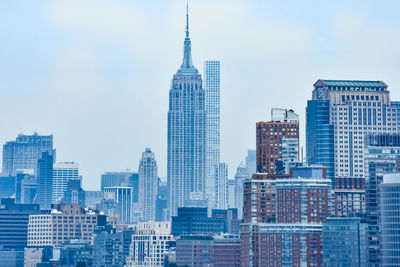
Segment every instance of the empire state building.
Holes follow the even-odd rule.
[[[178,207],[194,205],[204,205],[205,195],[206,129],[205,92],[202,86],[202,78],[198,71],[193,65],[191,55],[191,41],[189,35],[189,18],[187,9],[186,16],[186,37],[184,43],[184,50],[183,61],[181,66],[173,77],[169,94],[168,129],[168,158],[167,175],[169,191],[169,208],[171,217],[177,215],[177,211]]]

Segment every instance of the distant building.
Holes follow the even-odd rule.
[[[130,251],[126,266],[133,266],[137,267],[142,266],[156,266],[160,267],[164,266],[165,257],[175,239],[171,232],[171,224],[168,222],[139,222],[134,228],[132,236],[132,241],[130,247]]]
[[[129,255],[129,247],[131,243],[131,238],[133,231],[129,230],[121,231],[117,232],[115,228],[107,227],[101,227],[94,230],[93,253],[93,266],[101,266],[114,267],[125,266],[126,262],[126,259]]]
[[[259,122],[256,124],[257,140],[257,172],[262,173],[274,174],[281,173],[289,173],[289,168],[296,166],[299,161],[299,117],[293,110],[277,109],[271,109],[271,121],[267,122]]]
[[[227,207],[227,197],[228,199],[227,191],[228,171],[228,167],[226,163],[219,163],[215,169],[215,200],[214,207],[218,209],[226,209]]]
[[[400,173],[393,173],[391,174],[385,174],[382,182],[379,186],[379,215],[380,237],[380,266],[400,266],[400,216],[399,212],[400,208]]]
[[[223,219],[224,221],[224,228],[223,233],[235,234],[239,234],[241,220],[238,219],[238,212],[236,208],[232,209],[213,209],[212,212],[211,218],[218,219]]]
[[[166,221],[167,217],[166,214],[165,214],[168,207],[168,203],[166,198],[165,198],[161,195],[157,195],[156,201],[155,204],[155,221],[159,222],[160,221]]]
[[[54,163],[53,166],[52,190],[52,203],[55,204],[61,203],[61,202],[64,197],[64,195],[67,190],[68,182],[71,180],[81,180],[81,177],[79,175],[79,164],[72,162],[62,162],[58,163]]]
[[[101,176],[101,191],[103,192],[105,187],[132,187],[133,189],[133,202],[138,202],[139,198],[139,174],[136,172],[125,171],[127,172],[107,172],[102,175]]]
[[[91,191],[85,190],[85,207],[92,209],[96,209],[96,205],[100,205],[100,204],[102,197],[102,192],[100,191]]]
[[[379,202],[379,185],[383,180],[384,173],[400,172],[400,134],[370,134],[365,137],[364,157],[366,173],[366,192],[365,194],[366,218],[368,226],[368,264],[374,266],[379,264],[380,243],[379,242],[379,212],[378,208]]]
[[[220,162],[220,61],[216,60],[208,60],[204,62],[204,80],[205,102],[205,109],[207,113],[206,126],[206,186],[207,198],[209,201],[209,208],[220,208],[213,204],[217,201],[213,198],[216,194],[216,187],[217,182],[215,179],[216,167]]]
[[[0,176],[0,197],[3,198],[7,198],[12,197],[15,195],[16,191],[16,177],[14,176]]]
[[[334,212],[335,216],[348,216],[349,214],[360,213],[365,214],[366,210],[365,195],[365,178],[345,177],[339,177],[335,179],[334,202]]]
[[[36,203],[40,204],[40,209],[49,209],[51,205],[52,201],[52,195],[53,189],[52,185],[53,175],[53,156],[47,152],[43,152],[42,156],[37,162],[38,165],[37,170],[37,182],[38,186],[37,191]]]
[[[238,210],[239,214],[239,219],[243,219],[243,196],[244,188],[243,190],[244,182],[245,180],[250,178],[249,174],[249,170],[241,163],[237,168],[235,176],[235,182],[236,180],[235,187],[235,206]]]
[[[28,176],[24,176],[24,177],[21,182],[21,203],[24,204],[31,204],[35,203],[37,195],[37,188],[38,188],[37,184],[37,180],[35,176],[29,175]]]
[[[104,187],[104,200],[113,200],[116,204],[116,208],[115,215],[117,215],[120,223],[128,224],[134,222],[133,209],[133,187]]]
[[[85,192],[82,188],[81,185],[81,180],[70,180],[67,185],[66,191],[64,192],[64,196],[62,200],[61,199],[61,203],[68,204],[78,204],[82,206],[82,207],[86,207],[85,202],[85,197],[86,197]]]
[[[98,226],[106,225],[106,218],[105,216],[93,211],[83,209],[79,204],[56,204],[52,206],[51,214],[43,214],[31,215],[29,216],[28,237],[28,246],[37,247],[50,246],[54,246],[70,242],[72,240],[79,240],[83,243],[89,243],[91,242],[94,230]]]
[[[238,235],[224,234],[214,236],[213,242],[211,246],[211,258],[212,266],[225,267],[237,267],[241,266],[240,263],[240,238]]]
[[[168,129],[168,156],[167,177],[169,188],[169,209],[171,216],[177,215],[178,208],[193,205],[197,202],[202,204],[207,201],[206,194],[206,120],[207,113],[205,105],[205,91],[203,87],[201,75],[192,63],[191,50],[191,41],[189,35],[189,17],[187,13],[186,30],[186,37],[184,43],[184,53],[182,65],[173,77],[169,94]]]
[[[245,159],[245,165],[248,171],[250,178],[255,172],[256,174],[257,168],[257,157],[256,150],[252,149],[249,149],[247,155]]]
[[[365,163],[362,155],[364,147],[364,136],[369,133],[398,133],[397,116],[397,108],[391,105],[388,87],[383,81],[323,80],[318,80],[314,85],[312,100],[308,101],[307,110],[307,127],[306,131],[307,159],[308,164],[317,164],[327,166],[327,177],[332,180],[332,187],[335,188],[335,178],[347,177],[354,178],[365,178]]]
[[[59,245],[53,249],[53,255],[59,256],[59,258],[54,258],[49,262],[51,263],[54,261],[58,262],[58,266],[78,266],[78,264],[84,264],[84,266],[93,266],[93,246],[86,243],[73,242],[69,243],[65,243]],[[46,267],[48,266],[50,265],[46,265]],[[41,265],[37,266],[38,267]]]
[[[42,266],[39,264],[49,263],[49,267],[50,265],[50,260],[52,259],[53,253],[53,248],[49,246],[47,247],[25,247],[24,252],[24,261],[23,266],[26,267],[33,267]]]
[[[235,203],[235,193],[236,181],[232,179],[228,179],[227,182],[227,208],[236,208]]]
[[[143,215],[141,219],[144,221],[155,221],[156,204],[156,200],[158,187],[158,170],[157,165],[154,154],[150,149],[151,148],[146,148],[145,152],[142,153],[142,158],[139,165],[139,203],[141,207]]]
[[[36,133],[33,135],[25,135],[21,134],[17,137],[15,141],[10,141],[6,142],[3,146],[3,165],[2,169],[3,175],[15,175],[17,171],[26,170],[33,170],[36,175],[38,161],[42,156],[42,152],[48,152],[51,156],[52,154],[55,161],[55,151],[53,148],[53,135],[45,136],[39,135]]]
[[[179,236],[195,234],[210,234],[208,235],[218,234],[224,232],[225,224],[225,220],[220,218],[213,218],[207,216],[207,208],[188,207],[184,208],[178,208],[178,215],[172,217],[172,234],[175,236]]]
[[[322,242],[323,252],[323,266],[367,266],[367,235],[366,231],[367,227],[365,221],[360,218],[348,217],[337,217],[335,218],[327,218],[327,219],[323,226]]]
[[[211,257],[211,248],[213,244],[213,236],[193,235],[188,236],[182,236],[176,240],[176,264],[182,266],[182,265],[193,266],[212,266]]]
[[[392,100],[391,105],[397,109],[397,119],[398,133],[400,133],[400,101],[393,101]]]

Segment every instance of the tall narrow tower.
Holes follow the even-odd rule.
[[[191,51],[191,41],[189,35],[189,17],[187,11],[186,18],[186,37],[184,43],[184,52],[183,61],[181,67],[173,77],[169,94],[168,131],[168,166],[167,175],[169,190],[169,203],[170,215],[173,216],[177,214],[177,208],[189,205],[204,203],[205,197],[205,177],[206,125],[205,94],[202,85],[202,78],[198,71],[192,64]]]
[[[217,187],[215,186],[218,182],[215,175],[220,161],[220,61],[213,60],[211,61],[207,60],[204,64],[204,76],[205,98],[205,108],[207,113],[206,128],[206,186],[207,198],[209,202],[209,208],[213,208],[217,207],[217,201],[216,197],[219,193]]]
[[[155,208],[156,197],[158,193],[158,188],[157,165],[154,154],[150,149],[151,148],[146,148],[145,152],[142,153],[142,158],[139,165],[139,200],[143,213],[142,221],[155,221]]]

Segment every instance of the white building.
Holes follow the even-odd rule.
[[[80,180],[81,178],[79,175],[79,164],[72,162],[62,162],[58,163],[53,163],[53,179],[52,183],[53,187],[52,194],[52,203],[60,203],[64,196],[66,189],[67,191],[68,182],[71,180]]]
[[[204,77],[205,99],[205,108],[207,112],[206,129],[206,178],[207,198],[209,202],[209,208],[213,208],[217,207],[217,200],[215,197],[217,193],[215,187],[217,183],[215,174],[216,168],[220,161],[220,61],[214,60],[212,61],[204,61]]]
[[[232,179],[229,179],[227,182],[227,205],[228,209],[232,208],[236,208],[235,203],[235,193],[236,181]]]
[[[93,211],[88,211],[84,209],[78,204],[60,204],[55,206],[56,209],[52,209],[50,214],[38,214],[29,216],[28,231],[28,238],[27,245],[33,247],[54,246],[69,242],[74,239],[78,239],[83,243],[90,243],[91,241],[93,232],[98,223],[98,215],[100,214]]]
[[[216,196],[214,208],[218,209],[227,209],[228,189],[228,167],[226,163],[219,163],[216,168],[215,171],[215,198]]]
[[[132,242],[130,246],[130,252],[126,266],[136,267],[149,266],[163,266],[165,256],[169,250],[170,242],[175,240],[171,232],[171,222],[140,222],[135,226],[132,238]]]
[[[145,152],[143,152],[141,160],[139,166],[139,201],[142,211],[143,216],[142,217],[142,221],[155,221],[155,205],[156,199],[158,192],[158,188],[157,165],[154,154],[150,149],[151,148],[146,148]]]
[[[124,187],[104,187],[104,200],[111,200],[115,201],[116,205],[115,215],[117,215],[119,223],[124,223],[128,224],[134,221],[133,214],[133,187]]]

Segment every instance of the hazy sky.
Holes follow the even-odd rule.
[[[172,76],[182,63],[186,1],[182,0],[153,0],[131,1],[79,0],[26,1],[2,0],[0,7],[0,143],[15,139],[18,133],[53,134],[58,161],[75,161],[79,163],[85,189],[99,189],[100,176],[104,171],[137,170],[141,154],[147,146],[155,152],[161,178],[166,176],[166,161],[168,93]],[[221,159],[229,164],[229,177],[233,178],[237,166],[244,158],[248,148],[255,148],[255,122],[269,119],[271,107],[293,108],[301,116],[302,140],[304,144],[304,119],[306,102],[310,97],[316,79],[353,79],[382,80],[387,83],[393,100],[400,100],[400,1],[313,1],[190,0],[190,29],[194,64],[203,73],[203,60],[214,59],[221,60]]]

